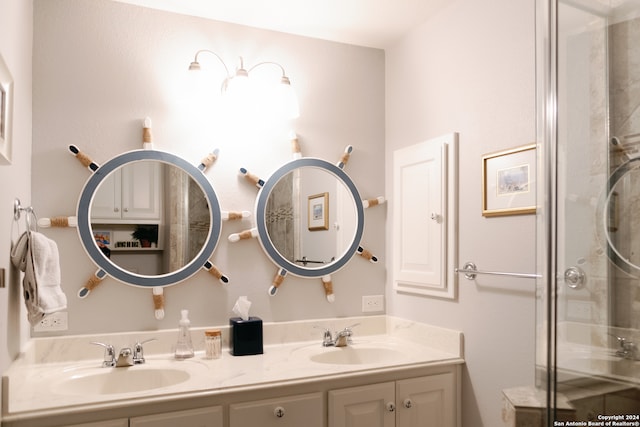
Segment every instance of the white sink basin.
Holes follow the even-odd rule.
[[[372,364],[394,362],[401,360],[406,356],[401,352],[393,349],[370,347],[358,347],[348,346],[346,347],[337,347],[324,349],[324,351],[311,355],[310,360],[317,363],[332,364],[345,364],[349,365],[364,364]]]
[[[53,384],[52,389],[54,393],[69,395],[99,395],[123,393],[140,392],[172,386],[189,380],[190,374],[182,370],[169,368],[165,369],[159,368],[144,369],[136,366],[129,368],[103,368],[99,371],[73,373],[66,378]]]

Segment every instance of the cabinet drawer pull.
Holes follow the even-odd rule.
[[[274,409],[274,415],[278,418],[283,418],[285,414],[285,410],[284,408],[279,406]]]
[[[412,402],[410,398],[406,398],[403,403],[404,407],[408,409],[412,407]]]
[[[386,404],[386,408],[388,412],[394,412],[395,410],[395,404],[393,402],[389,402]]]
[[[123,212],[129,212],[129,209],[127,208],[122,209],[125,211]]]
[[[115,207],[114,210],[114,212],[119,212],[119,208],[117,207]]]

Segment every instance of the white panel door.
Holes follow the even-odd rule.
[[[435,375],[399,381],[396,384],[397,408],[397,427],[456,427],[456,406],[455,402],[456,394],[454,373],[450,372]]]
[[[328,391],[328,427],[395,427],[395,382],[388,382],[364,386]]]
[[[450,298],[454,298],[456,281],[453,272],[453,263],[457,262],[456,251],[457,192],[456,194],[457,133],[444,136],[394,151],[393,168],[393,262],[394,288],[399,291]]]

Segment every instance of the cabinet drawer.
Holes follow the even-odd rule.
[[[124,419],[113,420],[96,422],[85,423],[79,424],[69,425],[65,427],[129,427],[128,419],[124,418]]]
[[[305,394],[307,395],[285,397],[230,405],[229,411],[230,419],[230,427],[260,426],[265,427],[324,427],[324,405],[322,393]]]
[[[216,407],[205,408],[152,415],[130,418],[129,427],[173,427],[177,426],[184,427],[223,427],[223,409],[220,405]]]

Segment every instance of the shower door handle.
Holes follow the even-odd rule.
[[[581,289],[586,281],[586,276],[584,272],[581,268],[573,266],[565,270],[564,274],[564,278],[566,285],[572,289]]]

